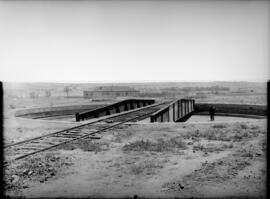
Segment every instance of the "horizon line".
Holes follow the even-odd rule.
[[[236,82],[240,83],[240,82],[259,83],[266,83],[270,81],[270,79],[266,80],[222,80],[179,80],[148,80],[128,81],[111,81],[107,80],[93,81],[86,81],[84,80],[80,81],[72,80],[52,81],[33,81],[29,80],[25,81],[0,81],[0,82],[5,83],[55,83],[64,84],[68,83],[75,84],[107,84],[112,83],[112,84],[135,83],[204,83],[223,82]]]

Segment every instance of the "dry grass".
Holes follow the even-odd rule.
[[[157,139],[157,141],[153,142],[155,141],[145,140],[147,141],[142,140],[136,141],[135,142],[124,145],[122,148],[123,151],[149,151],[162,152],[173,151],[176,149],[185,149],[187,148],[186,144],[182,139],[181,137],[177,136],[178,137],[174,137],[167,140],[165,140],[161,138]]]
[[[227,125],[221,124],[217,124],[212,126],[214,127],[212,128],[227,128]]]
[[[69,150],[74,150],[78,148],[84,151],[91,152],[98,152],[105,151],[109,150],[109,143],[105,142],[94,141],[89,139],[83,139],[85,140],[80,140],[65,144],[58,147],[57,147],[58,149]]]
[[[240,123],[240,128],[243,129],[248,129],[248,125],[243,123],[241,125]]]
[[[261,130],[259,126],[248,126],[247,124],[243,123],[236,123],[236,124],[229,128],[226,125],[222,124],[217,124],[212,126],[212,128],[207,129],[203,131],[198,130],[198,129],[194,131],[190,131],[182,135],[186,139],[188,139],[198,140],[203,139],[221,141],[233,141],[237,142],[241,141],[245,139],[257,137],[259,133],[263,133],[265,132]]]
[[[163,165],[161,163],[147,160],[148,161],[141,162],[137,164],[131,166],[130,169],[131,174],[136,175],[142,174],[151,175],[156,174],[156,170],[159,169],[163,168]]]
[[[198,144],[193,146],[193,150],[196,151],[200,151],[208,153],[209,152],[217,152],[222,151],[227,149],[232,148],[234,147],[233,143],[227,144],[210,145],[204,145],[200,143]]]
[[[114,136],[113,142],[121,143],[124,139],[130,138],[134,133],[135,132],[127,130],[125,131],[116,132],[115,131]]]
[[[238,152],[240,157],[244,157],[253,158],[254,156],[254,152],[250,150],[246,149],[241,149],[236,152]]]
[[[27,187],[26,179],[27,180],[43,182],[56,175],[57,170],[64,167],[73,164],[68,160],[71,158],[67,157],[62,157],[54,153],[46,153],[36,157],[30,157],[25,159],[21,164],[8,167],[5,170],[4,183],[4,187],[6,191],[15,190],[19,188]]]
[[[247,159],[242,157],[238,157],[231,160],[228,156],[227,158],[220,159],[214,162],[207,162],[202,163],[201,168],[189,174],[184,176],[181,180],[174,181],[172,182],[164,183],[162,187],[165,188],[167,192],[170,192],[179,191],[184,188],[186,188],[186,185],[191,185],[194,187],[201,186],[202,183],[207,183],[211,182],[216,183],[224,183],[224,181],[235,178],[236,174],[237,176],[239,172],[240,171],[251,165],[250,161]],[[183,186],[182,188],[180,187]]]
[[[203,138],[203,139],[212,140],[229,141],[231,141],[230,140],[227,136],[224,130],[222,129],[208,129],[204,131],[195,130],[195,131],[188,132],[182,136],[186,139],[192,139],[196,141],[196,140],[198,141]]]

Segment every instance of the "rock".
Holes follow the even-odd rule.
[[[184,186],[180,183],[177,185],[181,188],[179,189],[184,189]]]
[[[30,187],[27,185],[23,185],[22,189],[23,187],[24,189]]]
[[[168,191],[168,189],[169,188],[165,187],[160,190],[161,192]]]
[[[31,169],[28,173],[28,175],[31,175],[33,172]]]
[[[12,180],[12,183],[15,183],[19,181],[19,176],[15,175],[14,175],[11,176]]]
[[[125,163],[128,164],[132,164],[136,162],[131,160],[130,160],[126,160]]]
[[[24,169],[22,173],[24,174],[22,175],[27,175],[29,173],[29,169]]]
[[[193,142],[189,142],[186,144],[191,145],[193,144]]]
[[[49,172],[54,170],[53,169],[51,166],[49,169],[48,167],[48,170]]]
[[[221,159],[219,162],[218,160],[218,165],[222,165],[223,163],[223,161]]]
[[[106,120],[106,123],[113,123],[113,120]]]

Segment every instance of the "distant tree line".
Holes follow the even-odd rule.
[[[229,87],[217,86],[213,86],[209,87],[181,87],[183,88],[176,87],[172,87],[161,89],[164,93],[164,91],[167,92],[165,91],[177,92],[181,91],[185,92],[194,91],[229,91],[230,89]]]
[[[165,93],[161,92],[161,93],[154,92],[151,92],[147,93],[140,93],[139,96],[142,97],[165,97],[166,96]]]

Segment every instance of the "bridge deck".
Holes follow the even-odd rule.
[[[155,100],[151,99],[128,99],[113,104],[92,110],[83,112],[81,113],[76,113],[75,118],[76,116],[76,121],[84,120],[87,119],[98,118],[104,116],[131,110],[147,106],[155,103]]]

